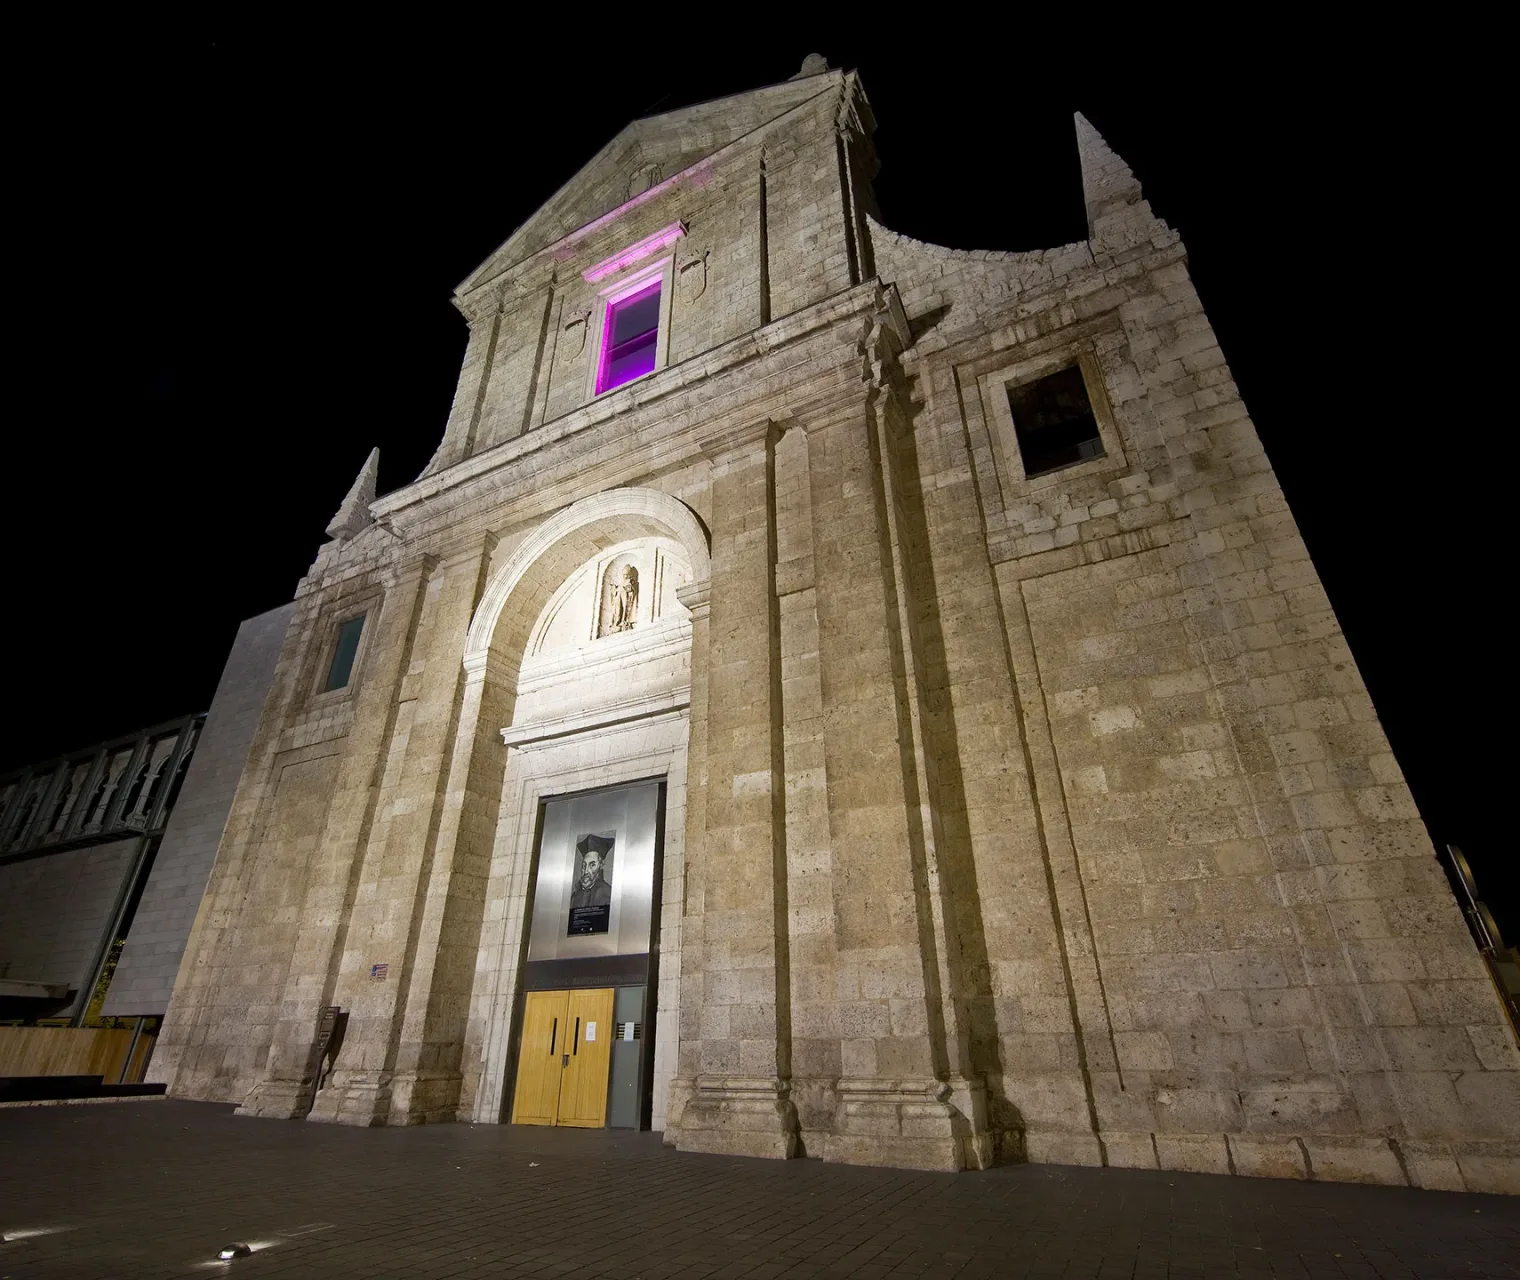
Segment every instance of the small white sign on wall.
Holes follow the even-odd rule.
[[[596,1022],[592,1021],[587,1021],[585,1031],[585,1039],[589,1042],[594,1042],[596,1039]]]

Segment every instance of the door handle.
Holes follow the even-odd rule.
[[[562,1067],[568,1067],[570,1056],[569,1054],[562,1054]]]

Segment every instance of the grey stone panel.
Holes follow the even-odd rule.
[[[138,841],[130,839],[0,865],[0,977],[18,981],[65,984],[81,992],[94,975],[92,971],[113,918],[125,875],[129,872]]]
[[[203,895],[294,607],[290,603],[242,622],[212,702],[207,720],[147,883],[104,1006],[104,1013],[119,1015],[162,1015],[166,1010],[183,953]]]

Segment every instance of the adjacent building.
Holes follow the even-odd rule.
[[[208,713],[181,718],[0,776],[0,1022],[76,1025],[106,1017],[141,1019],[150,1030],[164,1014],[271,679],[293,606],[285,605],[241,624]]]
[[[109,978],[189,768],[205,716],[191,716],[16,771],[0,781],[0,1017],[9,1022],[78,1023],[84,1019],[93,996]]]

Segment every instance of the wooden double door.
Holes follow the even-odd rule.
[[[606,1122],[611,1047],[614,1037],[614,990],[610,988],[527,992],[512,1118],[512,1123],[602,1128]]]

